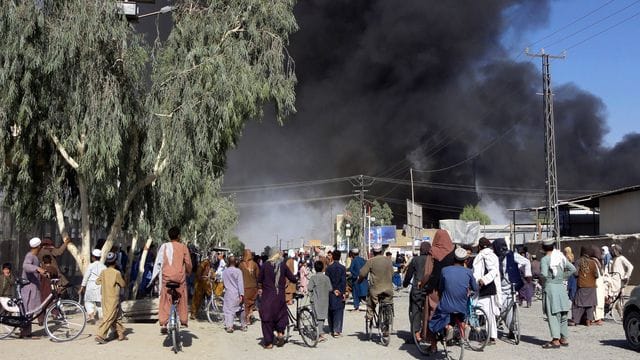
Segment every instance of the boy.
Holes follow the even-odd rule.
[[[450,324],[452,314],[459,314],[464,320],[467,312],[467,304],[470,290],[478,292],[478,285],[471,270],[465,267],[465,262],[467,258],[467,251],[461,247],[457,247],[454,253],[455,257],[455,261],[454,265],[443,268],[441,275],[440,286],[441,299],[432,318],[429,322],[429,328],[435,334],[445,332],[446,339],[450,340],[453,335],[452,328]],[[468,329],[465,329],[465,336],[468,335]]]
[[[311,301],[318,323],[319,341],[322,342],[327,340],[323,335],[323,329],[324,321],[327,317],[329,304],[329,292],[331,292],[332,287],[330,279],[323,273],[324,264],[320,259],[314,263],[315,274],[309,279],[308,287],[308,291],[310,295]]]
[[[101,298],[101,286],[95,283],[99,275],[107,268],[100,260],[102,253],[100,249],[94,249],[91,254],[92,261],[83,278],[80,293],[84,295],[84,302],[87,313],[88,323],[94,324],[97,316],[98,319],[102,317]]]
[[[107,269],[102,271],[96,280],[96,284],[101,286],[103,316],[103,320],[98,329],[96,338],[95,339],[98,344],[105,344],[108,332],[111,327],[115,327],[118,341],[128,340],[124,333],[125,330],[119,318],[119,300],[120,288],[127,286],[120,271],[116,269],[117,256],[114,252],[109,252],[106,259]]]
[[[13,298],[15,295],[15,278],[12,273],[12,267],[11,263],[4,263],[2,266],[2,274],[0,277],[0,297],[8,297]]]

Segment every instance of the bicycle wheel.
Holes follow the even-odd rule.
[[[172,350],[177,354],[180,349],[179,336],[179,332],[180,324],[175,307],[173,305],[171,309],[170,319],[169,324],[170,322],[169,330],[172,343]]]
[[[485,311],[478,306],[474,306],[466,321],[467,325],[469,326],[468,331],[466,343],[473,351],[482,351],[489,341],[489,327],[488,318]]]
[[[621,294],[620,297],[616,300],[614,304],[612,304],[611,313],[612,319],[618,324],[622,324],[623,320],[624,299],[623,298]]]
[[[222,300],[213,294],[207,306],[206,312],[208,321],[211,323],[221,321],[223,317],[222,310]]]
[[[4,324],[0,324],[0,339],[3,339],[9,337],[13,332],[16,328],[16,327],[11,326]]]
[[[429,353],[430,344],[427,343],[423,341],[419,341],[417,340],[415,332],[413,330],[413,324],[411,324],[411,319],[413,319],[413,314],[411,308],[411,306],[409,306],[409,317],[410,325],[409,327],[412,334],[413,340],[416,347],[420,353],[424,355],[428,355]],[[417,324],[419,329],[422,329],[422,316],[420,316],[419,324]]]
[[[380,305],[379,323],[379,327],[380,341],[383,346],[388,346],[390,342],[390,336],[392,317],[391,309],[391,305]]]
[[[443,348],[447,359],[454,360],[462,360],[464,355],[464,345],[465,341],[462,337],[462,333],[458,325],[454,325],[454,334],[452,340],[442,340]],[[464,327],[464,322],[460,325]]]
[[[55,341],[61,342],[73,340],[79,336],[83,331],[86,325],[86,314],[84,308],[77,302],[70,300],[61,300],[56,304],[48,309],[45,316],[44,326],[47,334]]]
[[[317,326],[317,321],[315,316],[311,310],[307,308],[302,308],[298,315],[299,326],[298,330],[305,344],[310,347],[315,347],[318,342],[319,334]]]
[[[512,316],[511,323],[509,327],[509,329],[513,336],[513,340],[515,345],[518,345],[520,341],[520,333],[519,312],[519,308],[515,302],[512,308]]]
[[[373,319],[367,319],[366,315],[364,319],[365,321],[365,334],[366,340],[371,340],[372,335],[372,331]]]

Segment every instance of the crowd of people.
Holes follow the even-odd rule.
[[[435,352],[437,338],[450,336],[452,318],[466,315],[470,295],[487,315],[489,344],[495,344],[498,334],[497,317],[503,316],[510,322],[510,300],[515,292],[520,305],[531,306],[536,283],[543,288],[543,308],[548,324],[551,339],[542,346],[546,350],[568,345],[568,327],[583,324],[587,326],[602,324],[606,295],[616,283],[610,279],[618,277],[618,291],[631,276],[633,265],[624,257],[620,246],[582,247],[576,260],[570,247],[560,251],[553,240],[543,241],[541,260],[524,247],[511,250],[505,240],[480,238],[477,248],[455,245],[446,230],[438,230],[432,242],[423,242],[417,255],[398,256],[394,258],[379,245],[374,246],[369,260],[363,257],[358,249],[351,249],[344,259],[340,251],[330,248],[310,252],[272,249],[270,253],[258,256],[247,248],[241,256],[216,252],[195,262],[188,247],[181,240],[179,227],[168,230],[169,241],[162,244],[152,258],[143,276],[144,289],[150,288],[157,280],[159,297],[158,319],[161,333],[166,334],[171,300],[166,284],[170,282],[180,284],[176,290],[182,300],[178,303],[177,310],[182,327],[188,327],[188,320],[197,318],[205,297],[214,294],[222,299],[225,332],[244,331],[255,322],[254,312],[258,309],[262,333],[261,345],[266,349],[285,344],[284,336],[288,321],[287,306],[292,304],[296,293],[308,295],[318,323],[319,341],[342,336],[344,316],[348,299],[353,299],[351,311],[366,311],[366,318],[373,317],[376,306],[382,301],[393,301],[394,291],[409,286],[410,326],[416,340],[428,345]],[[117,250],[107,253],[105,265],[101,261],[101,249],[91,251],[91,262],[83,277],[80,292],[84,294],[84,305],[91,323],[101,319],[95,340],[99,345],[108,342],[110,329],[118,340],[126,340],[125,330],[119,319],[121,291],[126,285],[120,265],[122,259]],[[20,289],[26,311],[37,308],[50,290],[47,279],[63,275],[57,270],[56,257],[63,253],[70,239],[66,236],[61,247],[55,248],[49,239],[32,238],[29,243],[31,249],[24,259],[21,276],[31,282]],[[2,265],[0,296],[12,296],[15,282],[12,264]],[[30,327],[21,329],[20,337],[33,338]],[[515,336],[505,328],[505,337]]]

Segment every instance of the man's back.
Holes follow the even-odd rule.
[[[391,260],[381,255],[379,255],[367,261],[365,265],[360,272],[361,277],[369,273],[370,292],[373,294],[379,294],[384,292],[391,293],[393,292],[392,278],[393,276],[393,266]]]
[[[442,270],[441,281],[441,298],[439,306],[444,313],[461,313],[466,314],[467,310],[467,302],[470,289],[477,291],[477,285],[471,270],[461,266],[454,265],[446,267]]]

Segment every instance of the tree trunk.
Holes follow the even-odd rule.
[[[135,283],[132,290],[132,299],[134,300],[136,299],[140,283],[142,279],[142,274],[144,273],[144,269],[149,248],[152,243],[152,239],[153,238],[149,237],[146,242],[141,255],[138,267],[138,272]]]
[[[89,198],[88,198],[86,182],[82,176],[78,175],[78,186],[80,198],[81,222],[81,233],[82,245],[80,250],[82,259],[90,259],[91,247],[90,225],[89,208]],[[82,273],[84,273],[89,264],[89,260],[85,263],[78,263]]]
[[[127,263],[125,269],[127,270],[125,274],[125,281],[127,285],[125,292],[125,299],[130,299],[130,288],[131,290],[130,281],[132,269],[131,268],[134,258],[135,251],[136,251],[139,234],[136,230],[132,238],[130,250],[127,255],[128,257]]]
[[[80,251],[76,246],[76,245],[70,242],[67,246],[67,249],[72,256],[75,260],[83,276],[89,264],[89,258],[83,256]],[[56,222],[60,233],[63,238],[68,236],[66,225],[64,218],[64,211],[63,206],[60,200],[56,199],[54,202],[55,211],[56,215]]]

